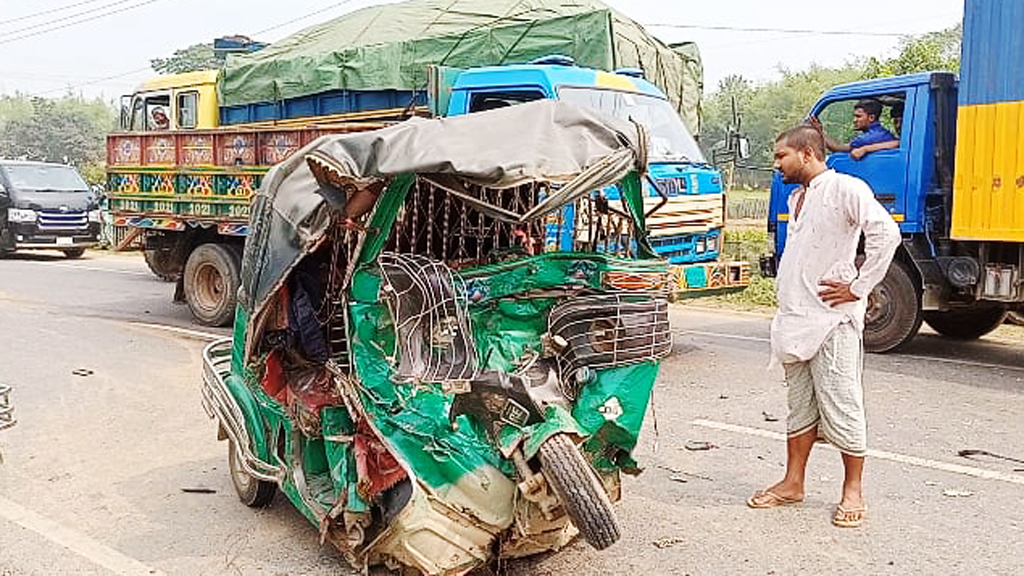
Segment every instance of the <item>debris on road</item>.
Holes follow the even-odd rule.
[[[664,538],[651,542],[657,548],[662,549],[666,548],[685,542],[685,538],[681,537],[667,537],[669,538]]]
[[[766,411],[762,411],[762,415],[763,415],[765,421],[770,422],[775,422],[779,420],[778,417],[777,417],[770,413]]]
[[[718,447],[710,442],[700,441],[687,441],[685,445],[685,450],[696,451],[704,451],[713,449]]]
[[[217,490],[210,488],[188,488],[184,487],[180,490],[185,493],[209,494],[213,494],[217,493]]]
[[[939,484],[938,482],[929,480],[924,483],[927,486],[938,486]]]
[[[681,473],[678,473],[670,475],[669,480],[682,483],[686,483],[689,481],[685,477],[685,475]]]
[[[973,496],[975,493],[972,491],[964,489],[965,490],[953,489],[948,489],[943,491],[943,495],[949,497],[966,497]]]
[[[72,371],[72,375],[83,377],[94,375],[94,371],[84,368],[79,368]]]

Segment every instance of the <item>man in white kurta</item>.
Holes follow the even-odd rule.
[[[863,355],[862,337],[867,298],[872,289],[883,279],[901,239],[898,226],[875,198],[869,186],[860,179],[828,170],[824,162],[824,144],[821,134],[810,126],[799,126],[780,135],[775,146],[775,168],[782,173],[784,182],[802,184],[789,198],[790,219],[785,247],[777,278],[778,310],[771,327],[772,363],[782,362],[786,375],[789,408],[786,476],[781,482],[750,497],[747,504],[757,509],[799,502],[803,500],[805,467],[812,447],[818,437],[840,449],[846,471],[842,496],[832,523],[847,527],[859,526],[866,514],[860,486],[866,447],[866,423],[861,376]],[[862,234],[864,238],[864,259],[859,269],[855,263]]]

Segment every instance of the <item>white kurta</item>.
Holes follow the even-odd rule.
[[[773,362],[787,363],[808,361],[816,354],[827,337],[841,322],[850,322],[862,333],[868,294],[884,278],[901,237],[898,226],[874,196],[868,185],[858,178],[828,170],[812,179],[806,191],[793,192],[788,200],[790,217],[785,248],[777,275],[778,310],[772,322],[771,339]],[[850,290],[859,300],[834,306],[825,303],[818,295],[823,280],[836,280],[850,283]],[[865,236],[865,259],[859,270],[854,264],[861,233]],[[798,216],[796,208],[801,192],[806,195]]]

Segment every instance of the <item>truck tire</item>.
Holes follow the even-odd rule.
[[[182,273],[182,269],[181,260],[175,252],[171,250],[159,249],[148,249],[144,251],[144,258],[147,265],[153,274],[162,280],[168,282],[176,282]]]
[[[545,478],[561,501],[566,513],[578,529],[585,540],[595,549],[602,550],[614,544],[620,537],[620,530],[609,498],[596,474],[579,451],[575,443],[565,434],[556,434],[544,442],[540,447],[538,455]]]
[[[895,350],[909,342],[918,332],[922,320],[919,292],[905,265],[895,260],[890,266],[885,278],[874,289],[868,298],[864,335],[864,347],[868,352],[882,353]]]
[[[962,340],[971,340],[976,339],[998,328],[1005,320],[1007,312],[999,307],[977,307],[979,308],[953,310],[944,312],[934,311],[924,312],[923,317],[925,322],[933,329],[940,334],[950,338]]]
[[[185,299],[195,319],[201,324],[208,326],[225,326],[230,324],[234,317],[238,289],[240,285],[240,264],[236,252],[227,245],[208,243],[199,246],[191,253],[186,263],[183,280],[184,284]]]
[[[86,250],[85,248],[71,248],[63,250],[66,258],[71,259],[76,259],[80,258],[85,254]]]
[[[246,506],[257,508],[264,507],[270,504],[276,493],[276,487],[275,483],[254,478],[245,471],[241,463],[241,456],[239,450],[233,441],[229,441],[228,451],[229,469],[232,483],[239,498]]]

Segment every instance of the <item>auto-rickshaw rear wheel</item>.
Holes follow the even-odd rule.
[[[240,500],[247,506],[255,508],[264,507],[270,504],[275,495],[277,486],[274,482],[260,480],[249,475],[242,465],[240,452],[234,442],[229,440],[229,467],[232,483]]]
[[[602,550],[614,544],[620,537],[620,530],[609,498],[598,476],[585,459],[571,438],[565,434],[556,434],[541,444],[538,454],[544,476],[561,501],[566,513],[588,543],[597,550]]]

